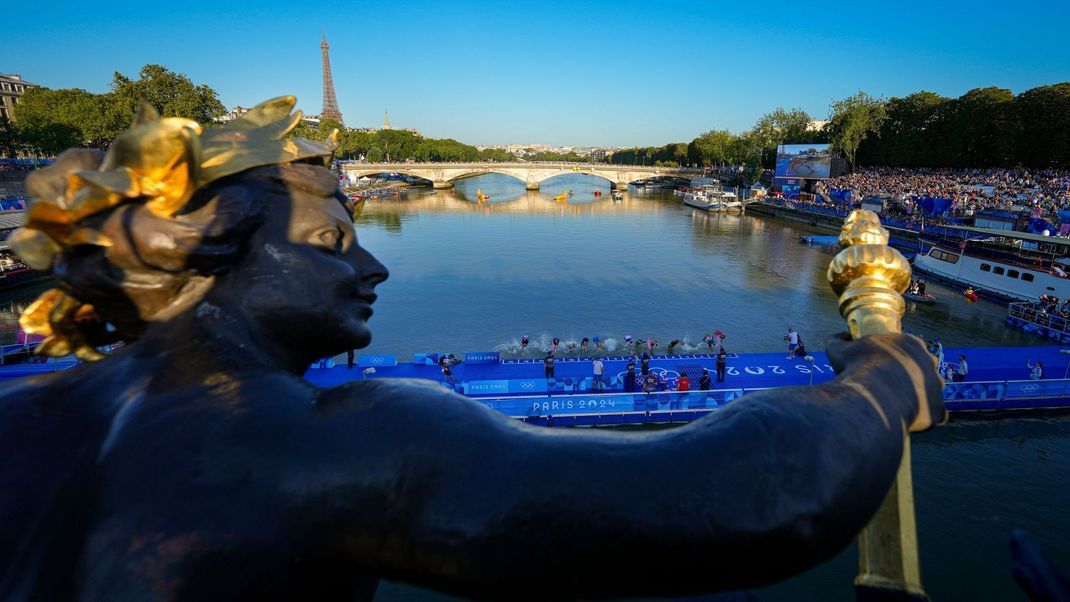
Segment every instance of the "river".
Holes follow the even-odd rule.
[[[812,347],[844,328],[824,275],[834,250],[800,245],[799,236],[813,231],[769,219],[706,213],[686,207],[670,194],[630,190],[623,202],[613,203],[607,182],[577,174],[546,181],[541,191],[527,191],[516,179],[490,175],[460,182],[453,191],[410,190],[397,200],[370,201],[358,222],[359,240],[392,270],[392,277],[380,286],[370,353],[499,351],[515,356],[520,336],[527,335],[540,350],[556,336],[565,344],[596,335],[616,346],[625,335],[698,345],[704,334],[720,328],[732,353],[781,350],[787,326],[794,327]],[[1007,541],[1012,528],[1030,529],[1061,566],[1070,567],[1070,417],[1035,417],[959,421],[915,438],[914,469],[924,582],[935,600],[1025,600],[1011,577]],[[940,301],[932,306],[910,304],[903,326],[918,335],[940,338],[948,346],[1042,345],[1045,341],[1004,327],[1005,307],[989,302],[966,304],[956,291],[931,284],[929,289]],[[756,593],[763,601],[851,599],[857,552],[851,547],[832,561],[804,575]],[[383,602],[448,600],[445,596],[387,581],[376,598]],[[575,193],[565,204],[552,198],[570,189]],[[477,203],[477,189],[491,198]]]

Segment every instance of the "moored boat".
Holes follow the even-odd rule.
[[[1064,298],[1070,297],[1070,239],[1052,237],[1013,231],[948,226],[948,228],[962,231],[973,238],[959,239],[939,239],[930,247],[915,257],[914,264],[916,271],[960,287],[972,287],[980,295],[1002,301],[1037,301],[1044,294]]]
[[[917,303],[922,303],[931,304],[936,302],[936,298],[930,294],[903,293],[903,297],[908,300],[913,301]]]

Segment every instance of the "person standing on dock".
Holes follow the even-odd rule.
[[[954,382],[964,382],[968,374],[968,366],[965,355],[960,355],[958,367],[956,369],[954,375]]]
[[[656,392],[659,384],[659,379],[656,373],[652,372],[647,372],[643,378],[643,392],[649,396],[653,393]]]
[[[355,364],[355,351],[351,349],[347,351],[347,369],[352,369]]]
[[[452,372],[452,367],[453,363],[449,356],[442,356],[440,359],[440,366],[443,376],[444,382],[450,385],[451,390],[456,386],[456,382]]]
[[[790,327],[786,330],[788,334],[783,338],[788,342],[787,359],[793,359],[795,355],[795,351],[798,346],[799,340],[799,334]]]
[[[688,376],[685,372],[681,370],[679,377],[677,381],[677,391],[682,392],[686,392],[690,391],[690,380]]]
[[[635,370],[635,365],[634,361],[630,361],[629,360],[624,378],[624,391],[628,393],[634,393],[636,384],[637,376]]]
[[[644,352],[644,353],[641,359],[641,374],[645,377],[649,373],[650,363],[651,356],[649,352]]]
[[[554,354],[552,353],[548,353],[544,360],[544,364],[545,378],[550,379],[555,377]]]
[[[726,352],[722,347],[717,354],[716,362],[717,382],[725,382],[726,368]]]
[[[708,369],[703,369],[702,374],[699,381],[699,390],[706,391],[710,390],[711,386],[711,380]]]
[[[1035,380],[1041,380],[1044,376],[1044,372],[1042,362],[1038,360],[1034,365],[1032,358],[1027,360],[1027,367],[1030,368],[1030,379]]]
[[[605,370],[603,361],[597,357],[592,363],[592,367],[594,386],[595,390],[600,391],[604,391],[604,374]]]

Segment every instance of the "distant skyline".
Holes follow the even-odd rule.
[[[326,31],[339,107],[350,127],[380,127],[386,107],[395,128],[415,128],[427,136],[483,145],[544,143],[556,146],[647,146],[688,141],[708,129],[746,130],[759,116],[780,106],[804,108],[814,119],[826,119],[829,103],[859,91],[890,98],[925,89],[954,98],[975,87],[999,86],[1017,93],[1036,86],[1070,81],[1070,12],[1063,2],[1028,2],[1016,5],[983,1],[944,3],[746,3],[589,1],[575,7],[567,3],[439,3],[420,0],[366,4],[295,3],[263,0],[254,4],[174,5],[155,10],[137,2],[8,4],[0,47],[0,73],[17,73],[29,81],[52,88],[75,87],[106,92],[115,70],[132,77],[144,63],[158,63],[216,89],[226,107],[249,106],[278,95],[295,94],[304,112],[317,115],[321,106],[320,38]]]

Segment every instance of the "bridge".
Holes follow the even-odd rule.
[[[431,181],[435,189],[451,188],[457,180],[492,173],[510,176],[522,181],[528,190],[538,190],[542,182],[556,176],[579,173],[599,177],[609,181],[614,189],[626,189],[629,184],[635,181],[662,176],[694,178],[703,174],[701,169],[580,163],[532,162],[499,163],[495,162],[465,163],[360,163],[350,162],[342,164],[342,170],[354,181],[359,177],[388,173],[395,173],[422,178]]]

